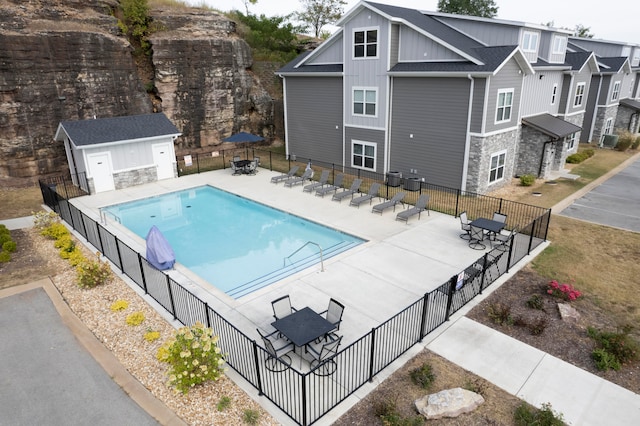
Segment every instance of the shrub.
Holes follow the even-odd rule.
[[[144,313],[140,311],[137,311],[130,314],[126,317],[126,324],[130,326],[137,326],[141,324],[145,319]]]
[[[54,223],[59,222],[59,217],[56,213],[52,211],[47,212],[45,211],[41,210],[37,212],[32,212],[34,219],[34,227],[39,230],[43,230],[49,227]]]
[[[86,258],[78,248],[76,247],[75,249],[67,254],[60,253],[62,258],[66,258],[70,265],[76,267],[82,263],[87,262]]]
[[[431,365],[427,363],[423,363],[422,366],[415,368],[410,371],[410,376],[413,383],[420,386],[424,389],[429,389],[433,383],[435,379],[435,375],[433,372]]]
[[[464,389],[476,393],[480,395],[485,396],[488,388],[487,386],[487,382],[480,378],[474,377],[476,378],[469,379],[465,382]]]
[[[487,313],[490,319],[491,319],[496,323],[502,325],[513,325],[513,319],[511,315],[511,308],[507,305],[500,303],[490,303],[488,306],[488,311]]]
[[[629,132],[625,131],[620,133],[618,138],[618,142],[616,146],[615,145],[615,149],[623,152],[630,148],[635,141],[635,136]]]
[[[1,251],[0,254],[0,263],[6,263],[10,261],[11,260],[11,256],[9,252],[5,251]]]
[[[631,146],[631,149],[636,150],[640,145],[640,136],[638,136],[634,141]]]
[[[4,245],[5,241],[6,242],[12,241],[11,237],[9,233],[3,233],[1,234],[0,235],[0,246]]]
[[[10,235],[10,230],[4,224],[0,224],[0,235]]]
[[[247,424],[252,425],[257,425],[260,417],[260,413],[256,410],[252,409],[245,409],[243,413],[243,421]]]
[[[527,324],[527,328],[532,335],[536,336],[542,334],[545,329],[546,329],[547,323],[547,319],[543,317],[540,317]]]
[[[231,398],[227,396],[222,396],[216,405],[217,411],[223,411],[230,407],[232,402]]]
[[[514,416],[514,422],[516,426],[529,426],[533,425],[540,426],[564,426],[564,423],[562,414],[554,412],[550,403],[543,403],[541,409],[537,409],[523,401],[516,409]]]
[[[585,160],[595,155],[595,150],[591,148],[589,148],[581,151],[568,156],[566,160],[567,163],[575,164],[580,163]]]
[[[569,284],[559,284],[557,280],[553,280],[548,283],[547,289],[547,293],[555,297],[557,297],[567,301],[573,301],[582,296],[581,292],[575,289]]]
[[[379,418],[385,426],[420,426],[424,425],[424,417],[420,416],[416,416],[408,418],[405,417],[400,414],[397,409],[397,403],[395,398],[387,397],[374,403],[373,411],[375,416]]]
[[[525,187],[531,186],[534,184],[536,179],[534,175],[530,174],[520,175],[520,182],[521,186],[527,186]]]
[[[526,305],[530,308],[544,311],[544,303],[543,298],[536,294],[534,294],[526,301]]]
[[[190,388],[209,380],[217,380],[223,373],[224,357],[217,345],[218,336],[213,336],[212,329],[204,327],[201,322],[196,322],[193,326],[179,328],[173,337],[164,342],[157,352],[157,359],[169,364],[169,384],[185,395]]]
[[[159,339],[160,338],[160,334],[158,331],[150,330],[152,329],[147,329],[147,331],[144,335],[144,339],[148,342],[152,342]]]
[[[629,335],[631,327],[624,327],[620,330],[616,332],[611,332],[601,331],[589,326],[587,334],[596,341],[597,348],[592,352],[592,357],[596,363],[596,366],[600,369],[606,369],[610,368],[617,370],[624,364],[628,362],[637,360],[640,347],[636,341]]]
[[[87,261],[81,263],[76,266],[77,276],[77,282],[80,288],[93,288],[99,285],[105,284],[112,278],[112,272],[109,266],[106,262],[92,261],[87,260]]]
[[[125,300],[119,299],[112,303],[110,307],[110,310],[115,312],[118,311],[126,310],[129,306],[129,302]]]
[[[4,252],[13,253],[17,248],[17,243],[11,240],[9,241],[7,241],[2,244],[2,249]]]
[[[63,223],[59,222],[55,222],[45,228],[41,231],[41,235],[42,235],[50,239],[57,240],[61,238],[62,236],[69,235],[69,230],[65,227]]]

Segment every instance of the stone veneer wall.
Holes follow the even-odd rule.
[[[146,168],[129,170],[122,172],[114,173],[113,178],[114,178],[115,190],[157,181],[157,166],[152,166]],[[174,177],[177,175],[174,169]]]
[[[640,122],[640,111],[621,105],[619,105],[616,117],[615,124],[615,129],[619,131],[629,131],[634,134],[639,132]]]
[[[514,174],[517,152],[517,145],[519,129],[514,129],[509,131],[485,137],[471,136],[470,141],[470,151],[466,190],[472,192],[483,194],[491,190],[497,189],[510,183]],[[489,176],[491,155],[502,150],[506,150],[504,177],[500,181],[490,184],[488,183]]]
[[[600,143],[601,138],[604,133],[604,130],[607,119],[611,118],[613,119],[612,124],[611,134],[615,134],[616,117],[618,109],[618,105],[613,106],[605,107],[597,107],[596,119],[594,125],[594,129],[591,141],[593,143]]]

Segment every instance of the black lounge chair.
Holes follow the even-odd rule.
[[[405,210],[401,212],[396,216],[396,220],[404,220],[408,225],[408,219],[413,216],[417,214],[419,220],[420,218],[421,212],[426,211],[430,215],[428,207],[429,199],[429,194],[421,194],[418,199],[415,206]]]
[[[332,200],[341,202],[344,198],[351,196],[353,199],[353,195],[358,192],[360,186],[362,182],[362,179],[354,179],[350,188],[347,190],[341,192],[337,192],[333,195]]]
[[[288,173],[272,177],[271,180],[272,183],[276,183],[276,184],[282,181],[284,181],[294,176],[297,172],[299,170],[299,166],[295,165],[290,169]]]
[[[359,207],[360,205],[368,201],[371,205],[373,198],[378,197],[378,194],[381,184],[376,182],[371,185],[371,186],[367,194],[357,197],[353,198],[350,203],[351,206],[355,206]]]
[[[393,207],[394,211],[397,204],[404,204],[402,201],[407,193],[403,192],[398,192],[392,199],[379,204],[373,206],[372,212],[376,212],[382,214],[384,210],[388,208]]]
[[[320,177],[318,181],[304,186],[303,188],[303,192],[312,192],[327,185],[328,179],[330,174],[330,170],[323,170]]]
[[[294,176],[286,180],[285,179],[284,185],[288,187],[292,187],[299,184],[303,184],[304,182],[312,177],[314,173],[312,169],[306,169],[302,176],[298,177]]]
[[[334,192],[341,188],[344,177],[345,176],[341,173],[336,176],[333,184],[325,186],[316,190],[316,196],[320,196],[325,197],[323,196],[329,193]]]

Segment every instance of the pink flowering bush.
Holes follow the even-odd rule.
[[[582,293],[569,284],[560,284],[557,280],[553,280],[548,283],[547,289],[547,293],[553,296],[561,298],[567,301],[573,301],[582,296]]]

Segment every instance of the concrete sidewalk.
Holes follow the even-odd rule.
[[[562,413],[565,423],[584,426],[591,425],[640,425],[640,396],[630,391],[508,336],[463,316],[458,316],[450,322],[444,325],[444,329],[426,345],[428,349],[469,371],[491,382],[510,393],[537,407],[544,403],[551,403],[553,411]]]

